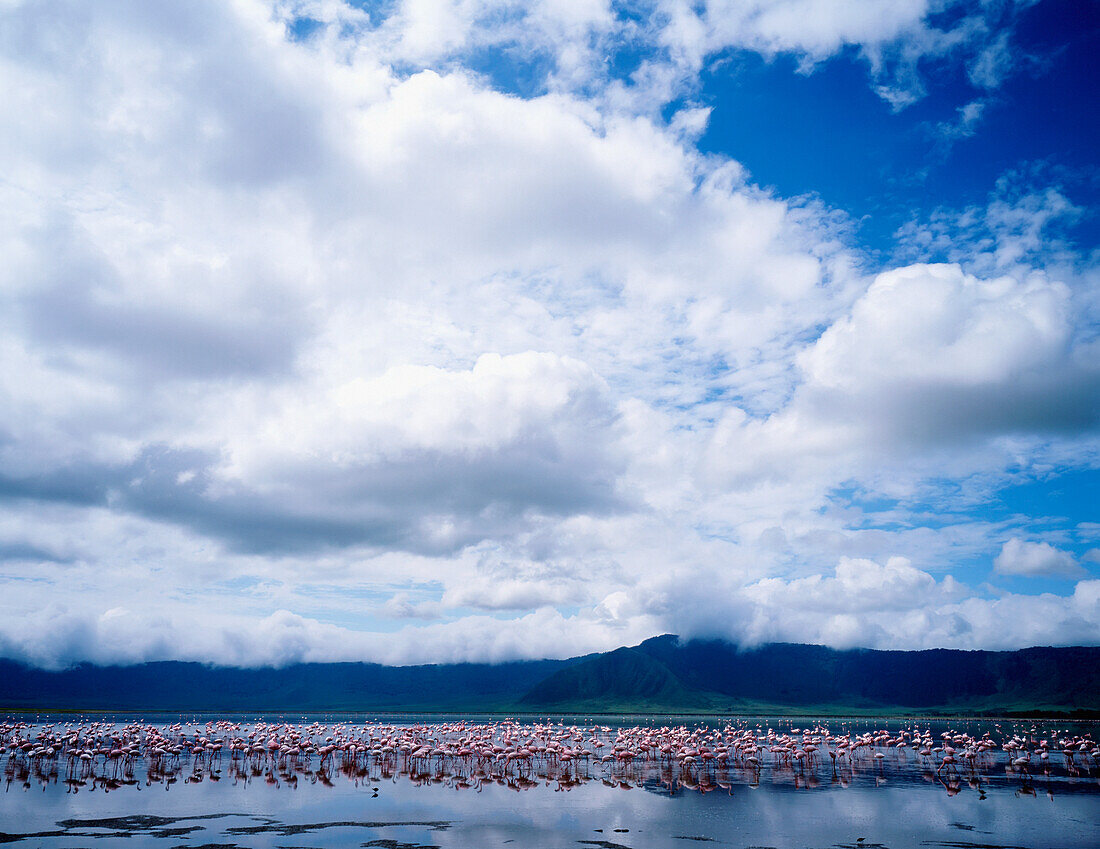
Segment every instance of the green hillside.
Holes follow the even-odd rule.
[[[402,712],[758,713],[983,715],[1004,714],[1100,716],[1100,647],[1033,648],[1010,652],[935,650],[915,652],[859,650],[839,651],[820,646],[773,644],[746,649],[721,641],[683,641],[669,634],[614,651],[564,660],[523,661],[500,664],[450,664],[396,667],[362,663],[300,664],[279,668],[242,669],[164,661],[125,667],[82,666],[51,672],[0,659],[0,708],[11,710],[130,710],[184,712],[329,711]]]

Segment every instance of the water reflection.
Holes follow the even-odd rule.
[[[685,793],[733,795],[738,788],[811,790],[921,783],[952,796],[968,790],[983,800],[990,785],[997,782],[1023,796],[1061,792],[1095,792],[1099,750],[1090,727],[1029,723],[991,723],[961,727],[912,722],[878,728],[866,723],[802,724],[745,720],[671,725],[608,725],[505,721],[491,722],[248,722],[214,718],[200,723],[61,721],[38,724],[12,720],[0,724],[0,754],[4,759],[5,790],[64,787],[67,794],[205,783],[296,790],[301,783],[333,788],[339,781],[377,793],[383,781],[477,793],[490,784],[519,792],[539,787],[566,793],[591,782],[622,791],[637,788],[672,797]]]

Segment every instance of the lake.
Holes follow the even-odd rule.
[[[1094,724],[1059,721],[952,722],[905,719],[626,717],[519,717],[512,721],[473,717],[371,717],[345,716],[305,717],[7,717],[0,720],[4,789],[0,797],[0,842],[22,847],[100,847],[118,844],[195,847],[604,847],[950,847],[964,849],[995,847],[1100,847],[1100,787]]]

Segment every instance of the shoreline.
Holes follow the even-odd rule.
[[[325,717],[338,716],[392,719],[435,717],[444,717],[516,719],[583,718],[618,719],[653,718],[711,720],[738,719],[803,720],[801,719],[924,721],[946,722],[955,721],[1013,722],[1038,721],[1100,722],[1100,710],[1083,710],[1079,713],[1051,712],[983,714],[944,714],[913,712],[869,712],[865,713],[843,712],[837,713],[808,711],[786,712],[606,711],[527,711],[455,710],[285,709],[242,710],[226,709],[197,709],[171,710],[159,708],[14,708],[0,705],[0,717],[42,715],[81,716],[138,716],[177,717],[186,716]]]

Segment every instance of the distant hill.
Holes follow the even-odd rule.
[[[628,648],[566,660],[523,661],[500,664],[458,664],[393,667],[362,663],[300,664],[279,668],[240,669],[179,662],[158,662],[131,666],[99,667],[85,664],[61,671],[47,671],[0,659],[0,710],[126,710],[185,712],[433,711],[498,712],[632,712],[1024,714],[1100,716],[1100,647],[1034,648],[1010,652],[935,650],[912,652],[857,649],[845,651],[801,644],[772,644],[744,650],[723,641],[682,641],[668,634]]]
[[[394,667],[364,663],[308,663],[276,668],[235,668],[171,661],[104,667],[83,664],[64,671],[47,671],[0,659],[0,709],[58,709],[192,711],[409,711],[494,710],[512,705],[521,694],[572,661],[549,660],[488,664],[458,664]]]
[[[623,648],[594,656],[553,673],[520,698],[520,703],[535,706],[595,702],[667,705],[694,705],[698,700],[666,665],[640,648]]]
[[[558,670],[524,694],[520,704],[573,710],[601,705],[629,710],[645,703],[651,708],[690,708],[696,710],[733,711],[809,709],[831,712],[841,709],[864,712],[924,711],[945,713],[1044,712],[1100,711],[1100,648],[1033,648],[1009,652],[943,650],[912,651],[838,650],[813,645],[772,644],[745,650],[723,641],[686,641],[668,635],[647,640],[638,646],[592,657]]]

